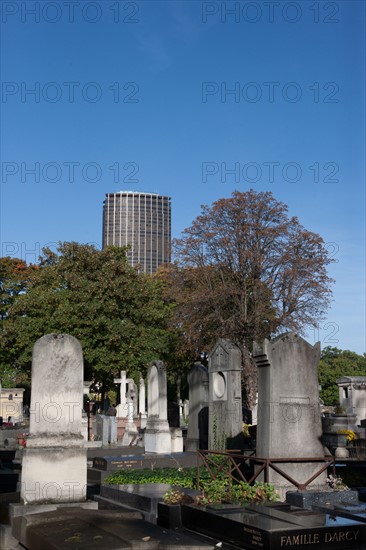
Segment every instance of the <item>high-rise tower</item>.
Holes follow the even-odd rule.
[[[131,245],[127,255],[129,263],[133,266],[139,265],[142,272],[153,274],[160,265],[171,262],[171,199],[167,196],[163,196],[153,193],[144,193],[129,191],[121,191],[119,192],[106,194],[103,209],[103,248],[110,245],[121,246]]]

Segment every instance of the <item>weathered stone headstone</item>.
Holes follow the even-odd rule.
[[[0,385],[0,415],[3,419],[4,423],[8,421],[10,416],[13,424],[23,421],[23,395],[25,390],[22,388],[1,388],[1,382]]]
[[[208,423],[209,377],[207,368],[197,361],[193,366],[188,375],[189,395],[189,411],[187,437],[185,447],[187,451],[196,451],[199,449],[208,450]]]
[[[118,421],[116,416],[115,416],[106,416],[109,420],[109,442],[112,446],[113,445],[117,443]]]
[[[74,337],[66,334],[49,334],[39,339],[34,345],[32,363],[32,386],[30,416],[30,433],[24,453],[22,468],[21,499],[23,503],[80,502],[86,500],[86,483],[87,471],[86,450],[82,433],[83,383],[83,357],[81,345]]]
[[[243,445],[242,420],[241,375],[241,353],[238,347],[227,339],[219,339],[209,355],[209,435],[209,448],[213,450],[221,450],[227,448],[233,448],[240,449]]]
[[[187,424],[189,416],[190,405],[188,399],[185,399],[183,402],[182,412],[184,420],[184,423]]]
[[[339,405],[344,408],[346,412],[350,415],[354,414],[353,424],[350,417],[349,421],[349,425],[347,429],[357,430],[357,425],[360,425],[362,419],[366,418],[366,376],[345,376],[336,380],[339,390]]]
[[[96,432],[97,440],[102,442],[102,446],[107,446],[109,443],[109,418],[111,418],[104,415],[96,415]]]
[[[128,387],[127,398],[127,408],[128,412],[127,421],[122,442],[123,445],[130,445],[131,443],[138,434],[138,431],[134,421],[135,404],[137,397],[135,390],[135,384],[129,383]]]
[[[184,411],[184,407],[182,399],[178,399],[179,411],[179,423],[180,427],[187,427],[186,418],[185,420]]]
[[[133,379],[126,379],[127,385],[126,399],[127,403],[127,413],[128,411],[128,407],[129,399],[133,404],[133,416],[135,419],[138,415],[138,389],[137,385],[134,381]]]
[[[139,387],[139,405],[140,425],[143,430],[146,426],[147,417],[146,408],[146,392],[144,379],[140,376]]]
[[[258,415],[256,456],[263,458],[324,458],[324,452],[321,440],[322,432],[319,399],[317,371],[320,355],[320,344],[311,345],[294,333],[288,333],[278,337],[271,341],[265,339],[261,346],[254,344],[253,354],[258,370]],[[276,465],[301,484],[306,481],[324,464],[296,463]],[[269,481],[276,484],[277,488],[295,488],[289,482],[270,468],[269,473]],[[313,486],[325,485],[326,472],[313,481]]]
[[[149,366],[147,375],[148,383],[148,415],[145,434],[145,451],[158,454],[171,453],[171,438],[167,416],[167,381],[165,368],[162,361],[153,361]]]
[[[127,417],[127,413],[126,390],[126,371],[120,371],[120,378],[113,379],[115,384],[119,384],[120,388],[119,392],[120,396],[119,395],[120,402],[117,406],[117,415],[115,415],[119,418],[125,418]]]

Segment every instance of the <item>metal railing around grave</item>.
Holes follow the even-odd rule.
[[[306,490],[307,486],[311,483],[325,471],[332,466],[332,472],[335,477],[335,461],[334,457],[328,457],[320,458],[316,457],[296,458],[261,458],[255,456],[255,451],[249,451],[243,454],[241,451],[217,451],[199,450],[197,453],[197,484],[200,485],[200,469],[203,465],[209,474],[211,479],[215,480],[222,474],[227,475],[229,480],[229,487],[231,487],[233,482],[242,481],[251,484],[255,482],[263,472],[263,481],[268,482],[270,469],[271,469],[295,486],[298,490]],[[302,463],[318,463],[322,466],[306,480],[301,482],[295,479],[280,467],[281,464],[299,464]]]

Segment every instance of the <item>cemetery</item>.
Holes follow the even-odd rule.
[[[256,420],[255,430],[243,430],[242,381],[242,362],[240,349],[229,340],[219,338],[209,353],[207,367],[199,362],[193,364],[187,378],[188,398],[174,404],[168,402],[167,375],[164,363],[158,358],[148,365],[146,381],[141,375],[138,383],[123,370],[114,380],[117,391],[117,404],[102,412],[93,411],[91,399],[85,404],[84,395],[89,394],[90,382],[84,382],[83,351],[77,339],[67,334],[48,334],[37,340],[33,348],[29,425],[23,406],[23,391],[16,388],[1,392],[1,409],[13,421],[4,423],[0,432],[1,481],[0,506],[0,548],[4,550],[72,549],[173,548],[275,549],[286,548],[366,548],[366,457],[364,453],[366,425],[366,377],[341,377],[338,381],[340,407],[338,412],[321,411],[317,373],[321,344],[311,345],[296,333],[285,333],[273,339],[255,343],[252,354],[258,374],[258,400],[252,415]],[[353,475],[356,482],[346,485]]]

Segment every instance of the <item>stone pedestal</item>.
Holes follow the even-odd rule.
[[[183,452],[183,437],[182,430],[179,428],[170,428],[171,440],[171,452],[174,453]]]
[[[86,455],[83,437],[52,437],[46,435],[42,437],[34,437],[30,436],[27,440],[27,446],[24,451],[22,468],[21,497],[23,504],[30,504],[82,502],[86,500]]]
[[[131,444],[133,440],[137,437],[138,433],[137,427],[136,426],[134,422],[134,404],[132,400],[128,400],[128,421],[126,425],[125,430],[122,441],[122,445],[127,446]]]
[[[171,435],[169,426],[167,420],[160,420],[158,419],[154,420],[149,417],[145,433],[145,453],[155,453],[160,454],[171,453]]]

